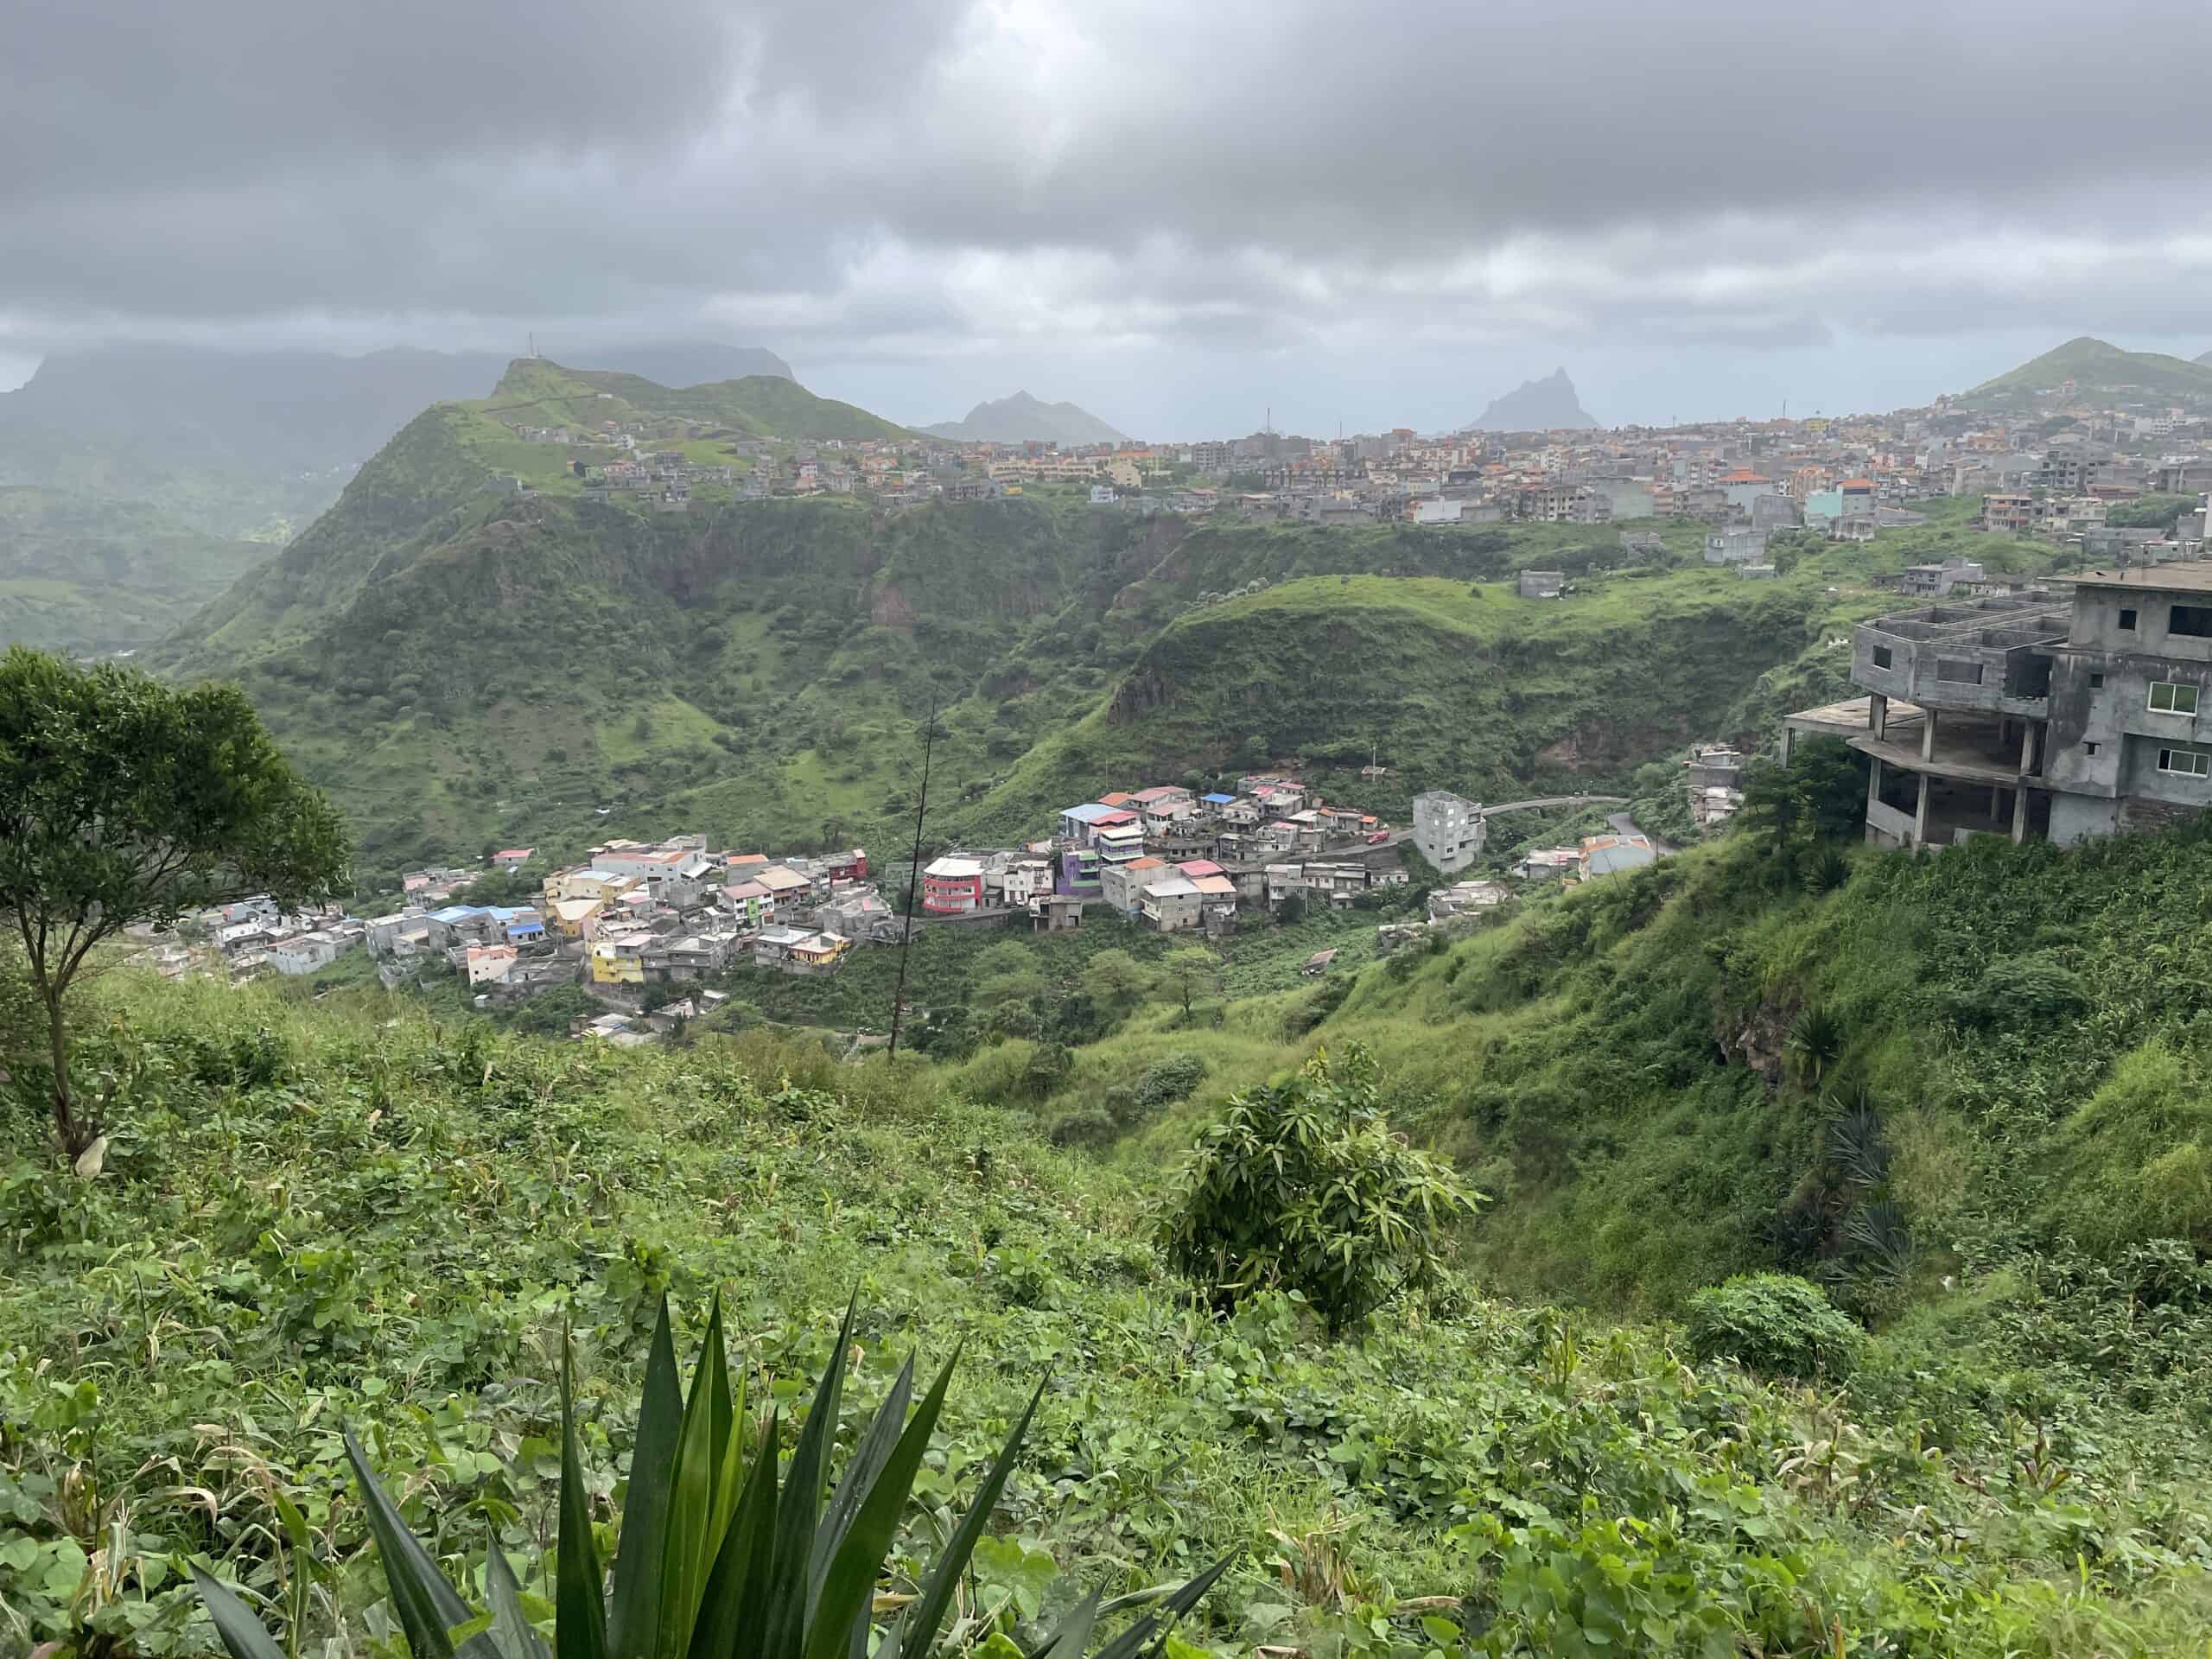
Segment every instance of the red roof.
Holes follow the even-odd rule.
[[[494,856],[495,861],[507,860],[525,860],[532,855],[534,849],[523,849],[500,850]]]
[[[1109,806],[1119,806],[1136,798],[1124,792],[1116,792],[1103,795],[1099,798],[1099,804]]]
[[[1176,866],[1177,869],[1188,877],[1215,876],[1224,874],[1223,868],[1217,863],[1209,860],[1198,859],[1180,863]]]
[[[1091,821],[1091,827],[1116,826],[1137,822],[1138,814],[1125,810],[1117,810],[1101,815]]]

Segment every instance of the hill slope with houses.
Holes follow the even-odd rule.
[[[165,672],[239,678],[287,744],[354,819],[372,870],[558,834],[654,832],[675,817],[724,840],[817,846],[879,839],[908,817],[919,771],[916,734],[938,709],[931,809],[950,831],[1033,818],[1121,776],[1176,777],[1238,765],[1253,747],[1329,765],[1389,744],[1405,785],[1527,794],[1563,779],[1599,788],[1713,728],[1764,671],[1796,664],[1822,608],[1805,582],[1758,593],[1704,565],[1698,525],[1630,539],[1605,525],[1325,525],[1101,509],[1081,486],[1032,481],[1027,493],[901,505],[897,480],[931,463],[931,442],[777,378],[683,389],[524,359],[489,398],[434,405],[401,429],[316,524],[150,655]],[[1446,605],[1467,583],[1513,584],[1529,565],[1560,573],[1565,601],[1524,600],[1510,587]]]

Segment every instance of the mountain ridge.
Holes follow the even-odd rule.
[[[926,435],[961,442],[1020,442],[1034,440],[1074,447],[1093,443],[1126,442],[1128,435],[1071,402],[1043,403],[1023,389],[1002,398],[977,403],[962,420],[934,423],[916,429]]]
[[[2157,353],[2131,352],[2094,336],[2082,334],[1959,394],[1956,400],[1971,407],[2001,406],[2051,396],[2070,381],[2075,397],[2121,401],[2123,393],[2136,392],[2212,405],[2212,365]]]

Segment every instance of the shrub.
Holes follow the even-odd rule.
[[[1335,1333],[1377,1308],[1399,1289],[1425,1284],[1441,1265],[1449,1221],[1474,1212],[1479,1198],[1459,1184],[1446,1163],[1411,1148],[1387,1126],[1370,1055],[1355,1045],[1333,1059],[1325,1049],[1287,1083],[1233,1096],[1223,1117],[1204,1134],[1163,1214],[1160,1239],[1175,1268],[1198,1281],[1217,1305],[1230,1305],[1256,1291],[1280,1287],[1301,1294]]]
[[[1135,1116],[1148,1116],[1188,1097],[1205,1076],[1206,1065],[1202,1056],[1190,1052],[1177,1052],[1154,1063],[1141,1075],[1134,1090],[1132,1103]]]
[[[1865,1342],[1861,1329],[1828,1301],[1817,1286],[1795,1275],[1770,1273],[1738,1276],[1694,1293],[1688,1300],[1686,1318],[1692,1350],[1701,1360],[1732,1358],[1759,1372],[1801,1377],[1847,1376]]]

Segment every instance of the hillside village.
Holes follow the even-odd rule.
[[[386,989],[444,976],[456,981],[480,1009],[512,1007],[557,987],[584,985],[609,1011],[577,1025],[574,1034],[639,1043],[723,1006],[729,994],[715,982],[743,967],[808,976],[837,972],[858,949],[899,944],[910,925],[866,850],[781,855],[712,849],[705,836],[686,832],[652,843],[618,838],[592,847],[585,860],[539,872],[537,849],[501,849],[483,868],[442,867],[407,874],[396,910],[359,918],[338,906],[294,915],[258,897],[203,913],[166,933],[143,932],[145,963],[168,978],[216,973],[232,982],[317,975],[350,952],[363,951]],[[1294,774],[1274,772],[1241,776],[1233,793],[1160,785],[1070,805],[1039,838],[1018,846],[958,849],[929,859],[911,877],[914,925],[1018,925],[1046,934],[1105,923],[1220,940],[1244,924],[1351,907],[1364,897],[1408,887],[1411,874],[1398,849],[1409,844],[1447,879],[1469,869],[1486,845],[1485,808],[1444,791],[1415,796],[1413,825],[1396,829],[1360,808],[1325,800]],[[1518,883],[1573,883],[1649,864],[1661,850],[1647,835],[1624,831],[1529,852],[1498,878],[1454,879],[1429,892],[1420,918],[1377,927],[1377,950],[1390,951],[1421,930],[1496,908]],[[1741,793],[1697,783],[1738,763],[1732,751],[1712,750],[1713,760],[1685,772],[1691,798]],[[485,880],[537,883],[535,897],[494,904],[471,896]],[[1564,804],[1567,801],[1513,803],[1496,811]],[[1308,965],[1318,973],[1337,955],[1330,950]]]

